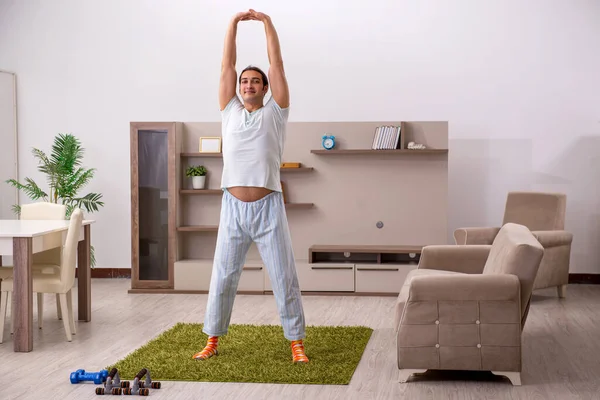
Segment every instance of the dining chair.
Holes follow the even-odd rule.
[[[60,268],[56,268],[53,272],[45,271],[39,269],[32,272],[32,291],[39,294],[48,293],[52,293],[58,295],[60,308],[63,318],[63,323],[68,342],[72,340],[72,334],[76,333],[73,308],[73,295],[72,288],[74,287],[75,279],[77,248],[82,225],[83,215],[82,211],[77,207],[73,212],[71,216],[65,243],[60,250],[61,255]],[[13,278],[3,279],[0,285],[0,343],[2,343],[6,313],[8,294],[13,292]],[[15,315],[11,314],[11,319]]]

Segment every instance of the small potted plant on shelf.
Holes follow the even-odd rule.
[[[205,182],[207,170],[202,164],[197,166],[189,166],[186,171],[186,176],[192,178],[192,185],[193,189],[205,189]]]

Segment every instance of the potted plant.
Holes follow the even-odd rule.
[[[192,177],[192,185],[193,189],[205,189],[205,182],[207,170],[202,164],[198,166],[189,166],[186,171],[186,177]]]
[[[64,134],[60,133],[54,137],[50,155],[37,148],[32,148],[32,154],[38,161],[38,171],[44,174],[48,185],[48,191],[43,190],[31,177],[24,177],[24,184],[14,179],[10,179],[5,182],[26,193],[31,200],[39,200],[66,205],[66,219],[69,219],[71,214],[75,207],[80,208],[89,213],[96,212],[104,205],[101,193],[90,192],[83,195],[79,194],[95,175],[96,168],[87,168],[82,165],[84,150],[79,139],[72,134]],[[91,246],[91,268],[96,265],[94,246]],[[19,215],[21,210],[21,206],[17,204],[12,207],[14,212]]]

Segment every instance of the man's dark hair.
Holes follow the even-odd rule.
[[[249,66],[242,70],[239,76],[239,83],[241,83],[242,74],[246,71],[250,70],[255,71],[260,73],[262,78],[263,83],[263,87],[264,86],[268,85],[268,80],[266,74],[259,68],[255,66]]]

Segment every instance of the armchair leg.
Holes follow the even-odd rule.
[[[557,286],[557,291],[559,299],[560,298],[565,298],[566,296],[567,285],[565,284],[566,285],[561,285]]]
[[[406,383],[409,377],[414,374],[423,373],[427,371],[427,369],[403,369],[399,370],[399,382],[402,383]]]
[[[509,379],[514,386],[520,386],[521,384],[521,379],[520,372],[508,371],[491,371],[493,375],[505,376]]]

